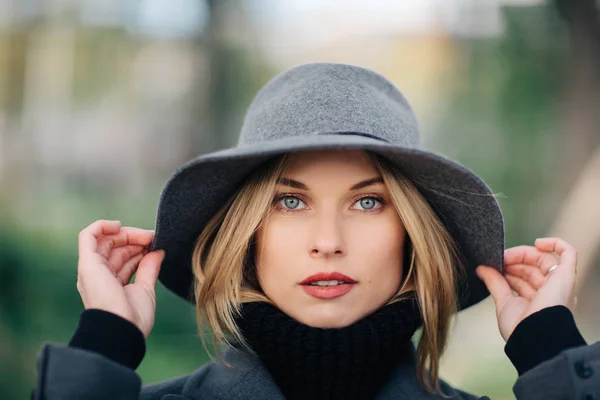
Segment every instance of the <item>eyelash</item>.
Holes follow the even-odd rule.
[[[289,209],[278,204],[284,199],[289,197],[293,197],[298,199],[301,201],[307,203],[303,199],[301,195],[293,193],[285,193],[276,196],[273,201],[274,206],[281,210],[285,212],[294,212],[303,211],[303,209],[299,210]],[[374,213],[382,210],[386,206],[386,202],[380,195],[372,194],[366,194],[354,200],[353,204],[355,204],[361,200],[367,198],[371,198],[375,200],[380,203],[380,207],[369,210],[356,210],[356,211],[368,213]]]

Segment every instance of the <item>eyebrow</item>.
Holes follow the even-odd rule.
[[[277,183],[286,186],[292,187],[303,190],[310,190],[306,185],[299,181],[283,177],[278,179]],[[383,183],[382,177],[369,178],[371,179],[364,180],[353,185],[349,190],[356,190],[378,183]]]

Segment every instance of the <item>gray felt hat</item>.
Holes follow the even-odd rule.
[[[160,198],[154,239],[150,250],[163,249],[167,252],[158,278],[167,288],[181,297],[193,302],[191,260],[194,242],[209,220],[257,166],[276,155],[304,150],[361,148],[379,154],[396,165],[417,183],[418,187],[454,239],[467,269],[467,278],[458,287],[459,309],[463,309],[480,301],[490,294],[474,272],[479,264],[493,266],[502,272],[504,245],[504,226],[500,207],[488,186],[475,174],[460,164],[422,148],[416,118],[406,99],[388,80],[376,72],[357,66],[332,63],[312,63],[297,66],[281,73],[272,79],[258,92],[247,111],[237,146],[197,157],[176,170],[165,185]]]

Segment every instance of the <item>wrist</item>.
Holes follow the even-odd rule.
[[[545,308],[528,316],[519,323],[507,341],[504,350],[520,375],[526,372],[541,363],[552,358],[568,348],[580,346],[586,344],[575,323],[572,313],[567,307],[561,305]]]
[[[104,356],[130,368],[135,369],[139,366],[145,354],[145,339],[143,334],[139,328],[129,321],[122,317],[110,312],[98,309],[87,309],[82,312],[80,318],[77,329],[70,341],[69,346],[96,352]]]

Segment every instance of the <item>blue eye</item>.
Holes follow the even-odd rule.
[[[360,206],[359,210],[364,210],[366,211],[374,209],[377,205],[377,203],[381,203],[382,202],[373,197],[364,197],[356,202],[355,204],[359,204]]]
[[[302,202],[299,198],[292,196],[285,196],[280,199],[280,203],[287,209],[289,209],[293,210],[299,208],[300,204],[302,204]]]

